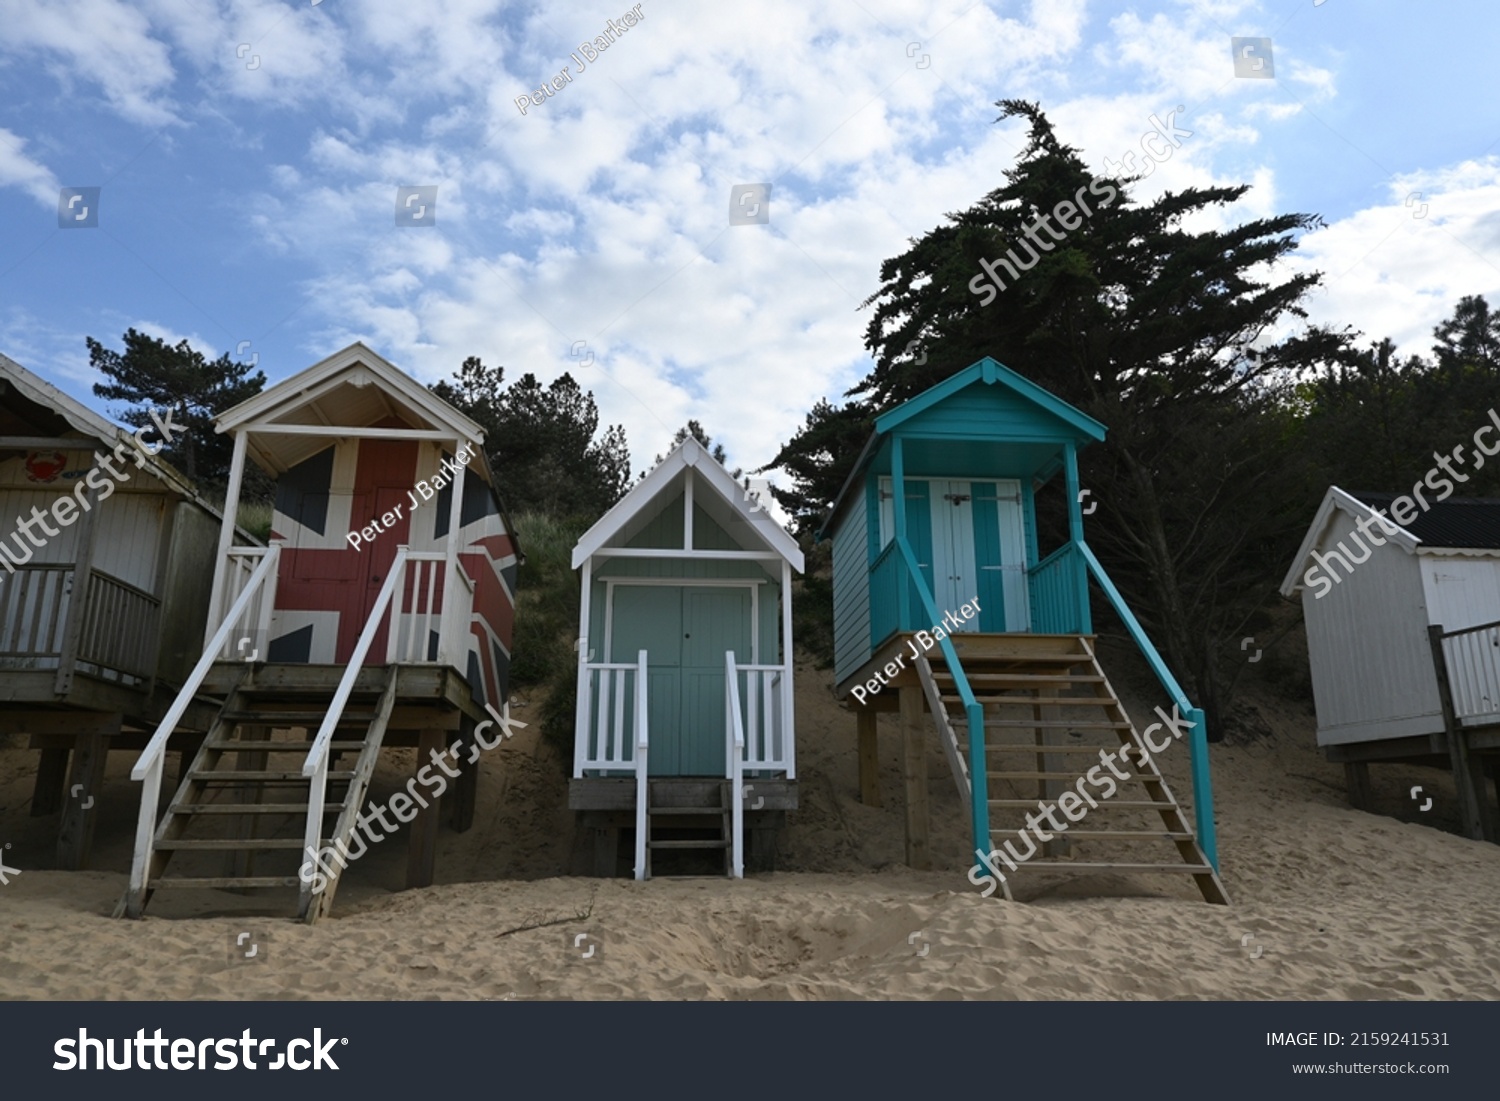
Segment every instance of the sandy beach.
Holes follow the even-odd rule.
[[[109,917],[125,885],[138,791],[123,753],[112,759],[92,872],[46,871],[56,820],[28,818],[34,752],[0,751],[0,821],[7,865],[23,869],[0,892],[0,997],[8,999],[1500,999],[1500,847],[1457,837],[1451,783],[1442,771],[1389,766],[1372,771],[1379,816],[1352,810],[1344,798],[1342,771],[1316,751],[1311,706],[1285,703],[1268,683],[1252,684],[1237,706],[1237,734],[1211,747],[1227,908],[1203,904],[1187,877],[1026,878],[1014,904],[981,895],[966,879],[966,819],[935,740],[929,750],[933,853],[949,870],[916,873],[904,867],[898,740],[894,719],[881,719],[882,809],[858,801],[852,718],[833,701],[828,673],[804,665],[797,674],[802,809],[790,815],[777,873],[744,879],[603,880],[569,875],[575,838],[561,763],[533,726],[484,760],[475,828],[441,835],[437,886],[400,892],[406,852],[400,838],[378,847],[347,876],[332,917],[310,928],[287,918],[285,902],[247,913],[247,898],[225,893],[157,899],[139,923]],[[1130,713],[1147,715],[1158,699],[1123,655],[1107,657]],[[387,753],[371,796],[394,789],[410,769],[409,754]],[[1160,760],[1180,799],[1189,794],[1186,747]],[[1435,802],[1423,813],[1408,792],[1419,783]],[[257,953],[246,961],[231,950],[245,932]]]

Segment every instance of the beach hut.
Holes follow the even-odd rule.
[[[109,750],[139,750],[149,729],[162,717],[197,656],[209,590],[209,570],[221,518],[182,475],[153,454],[162,441],[154,426],[135,433],[114,425],[5,356],[0,358],[0,551],[0,733],[27,736],[27,748],[40,751],[30,812],[36,816],[60,814],[56,862],[69,870],[85,867],[101,802],[105,764]],[[189,706],[190,720],[203,709]]]
[[[581,537],[571,561],[581,573],[577,707],[570,805],[593,836],[596,875],[615,875],[621,838],[632,838],[636,879],[650,877],[653,858],[669,851],[682,871],[685,850],[735,876],[773,865],[775,832],[797,804],[791,627],[791,576],[804,568],[799,546],[695,439],[686,439]]]
[[[903,742],[907,864],[930,867],[925,739],[935,732],[971,818],[970,880],[1011,897],[1010,878],[1021,872],[1188,873],[1209,901],[1227,902],[1217,869],[1203,713],[1193,707],[1085,541],[1077,461],[1078,450],[1104,438],[1105,427],[992,358],[985,358],[881,415],[818,536],[832,541],[836,693],[857,716],[861,797],[878,804],[877,713],[900,712]],[[1173,712],[1138,733],[1098,661],[1089,603],[1091,577],[1164,687]],[[1196,832],[1163,779],[1154,757],[1163,751],[1191,753]],[[1038,546],[1037,495],[1062,483],[1069,535],[1045,555]],[[1062,827],[1031,828],[1039,811]],[[1106,759],[1128,767],[1099,772]],[[1188,747],[1170,748],[1185,733]]]
[[[1496,809],[1486,790],[1485,773],[1500,764],[1500,499],[1433,499],[1372,492],[1349,493],[1335,486],[1329,488],[1281,585],[1282,595],[1302,600],[1317,716],[1317,741],[1331,760],[1344,764],[1352,804],[1366,810],[1370,804],[1368,765],[1373,762],[1426,764],[1453,769],[1463,827],[1469,837],[1498,841]]]
[[[509,730],[505,707],[519,551],[482,449],[481,427],[362,344],[354,344],[223,413],[216,426],[235,441],[226,509],[236,509],[247,460],[276,480],[271,545],[241,546],[227,522],[218,533],[206,627],[196,666],[134,767],[144,788],[135,860],[123,912],[138,916],[153,892],[167,888],[297,888],[299,915],[310,922],[328,910],[340,877],[367,847],[385,836],[369,824],[375,809],[409,825],[408,886],[431,883],[439,804],[450,803],[458,829],[472,822],[477,754]],[[190,699],[219,703],[201,747],[165,811],[158,810],[163,750]],[[383,747],[417,747],[417,773],[389,807],[363,809],[370,778]],[[202,866],[212,853],[230,860],[221,871]]]

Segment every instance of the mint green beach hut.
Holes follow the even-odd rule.
[[[772,866],[775,834],[797,801],[792,686],[791,575],[804,567],[797,542],[691,437],[678,446],[585,534],[574,548],[572,562],[581,575],[577,703],[570,803],[594,838],[594,874],[615,875],[623,841],[633,841],[635,877],[650,878],[652,859],[669,850],[676,871],[716,867],[740,877],[748,860],[752,870]]]

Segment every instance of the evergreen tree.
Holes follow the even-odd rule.
[[[629,453],[622,425],[609,426],[598,440],[599,415],[595,399],[567,373],[545,386],[530,372],[506,388],[503,367],[487,368],[477,356],[467,358],[453,381],[433,384],[433,391],[479,423],[486,431],[485,448],[493,469],[503,478],[507,503],[515,510],[598,517],[623,496],[629,481]]]
[[[233,449],[232,439],[215,433],[213,421],[218,414],[261,392],[267,380],[252,364],[235,363],[227,353],[210,362],[184,339],[174,346],[130,328],[124,335],[124,352],[113,350],[87,336],[91,366],[110,381],[93,384],[94,395],[109,401],[126,402],[133,406],[120,414],[121,421],[136,427],[151,425],[151,411],[173,410],[172,423],[187,429],[160,453],[192,482],[218,487],[227,484]]]
[[[1237,202],[1249,187],[1190,188],[1139,206],[1129,195],[1129,179],[1094,176],[1033,103],[1006,99],[1000,118],[1022,117],[1029,125],[1028,143],[1002,185],[883,264],[866,337],[875,369],[850,391],[857,403],[842,409],[821,406],[771,464],[793,471],[802,509],[825,509],[857,459],[860,423],[935,384],[984,356],[994,357],[1106,424],[1107,442],[1083,452],[1082,479],[1101,506],[1088,522],[1089,538],[1134,609],[1218,731],[1222,710],[1220,665],[1246,619],[1275,590],[1265,556],[1291,552],[1306,523],[1309,473],[1298,456],[1286,456],[1288,385],[1306,371],[1350,359],[1349,334],[1308,327],[1275,343],[1264,335],[1305,314],[1299,304],[1321,278],[1313,273],[1275,278],[1275,263],[1296,248],[1296,234],[1321,224],[1313,214],[1287,214],[1220,229],[1188,231],[1185,220]],[[1055,486],[1040,522],[1060,539],[1064,502]]]

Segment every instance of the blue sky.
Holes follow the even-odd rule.
[[[999,184],[1023,140],[1017,124],[995,125],[995,99],[1034,98],[1093,166],[1138,147],[1154,113],[1193,133],[1134,190],[1138,200],[1194,185],[1253,183],[1238,207],[1204,216],[1204,226],[1295,210],[1325,217],[1285,269],[1318,268],[1329,281],[1309,306],[1313,319],[1395,339],[1405,353],[1426,353],[1433,329],[1463,293],[1500,300],[1500,84],[1492,57],[1500,16],[1488,0],[1126,3],[831,0],[814,8],[772,0],[749,7],[643,0],[640,21],[579,72],[569,55],[628,11],[624,3],[532,6],[480,0],[135,0],[0,0],[0,350],[94,406],[84,336],[115,344],[130,325],[216,353],[241,349],[275,381],[360,338],[426,383],[449,375],[468,354],[549,380],[569,369],[596,394],[606,421],[625,423],[638,468],[691,416],[726,444],[732,465],[764,464],[818,398],[838,396],[868,369],[859,303],[876,289],[880,262]],[[1275,79],[1235,77],[1230,36],[1271,37]],[[769,224],[729,226],[731,186],[772,182]],[[58,228],[59,188],[100,186],[96,228]],[[395,226],[397,187],[438,187],[434,227]],[[514,102],[566,66],[574,79],[523,116]]]

